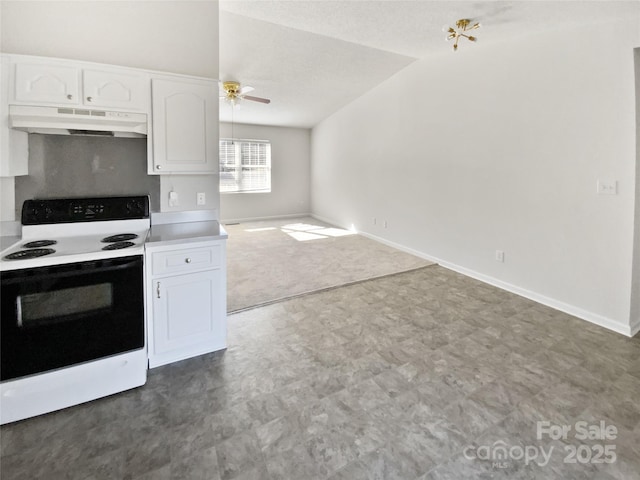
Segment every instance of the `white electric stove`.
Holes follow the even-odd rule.
[[[27,200],[22,209],[22,240],[0,253],[0,275],[2,302],[0,364],[0,423],[6,423],[56,410],[142,385],[146,382],[147,358],[145,346],[144,285],[144,244],[150,228],[149,199],[145,196]]]

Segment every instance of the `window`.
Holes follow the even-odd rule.
[[[242,140],[220,139],[220,192],[271,192],[271,150],[269,142],[256,140]]]

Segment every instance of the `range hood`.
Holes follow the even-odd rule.
[[[80,135],[130,137],[147,137],[147,115],[142,113],[135,113],[85,109],[81,108],[34,106],[9,105],[9,126],[15,129],[33,133],[64,135]]]

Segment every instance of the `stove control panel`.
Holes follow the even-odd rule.
[[[22,204],[22,225],[35,225],[80,222],[141,219],[149,218],[149,196],[128,196],[126,197],[107,197],[27,200]]]

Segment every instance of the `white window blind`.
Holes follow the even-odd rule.
[[[271,150],[269,141],[220,139],[220,192],[271,192]]]

